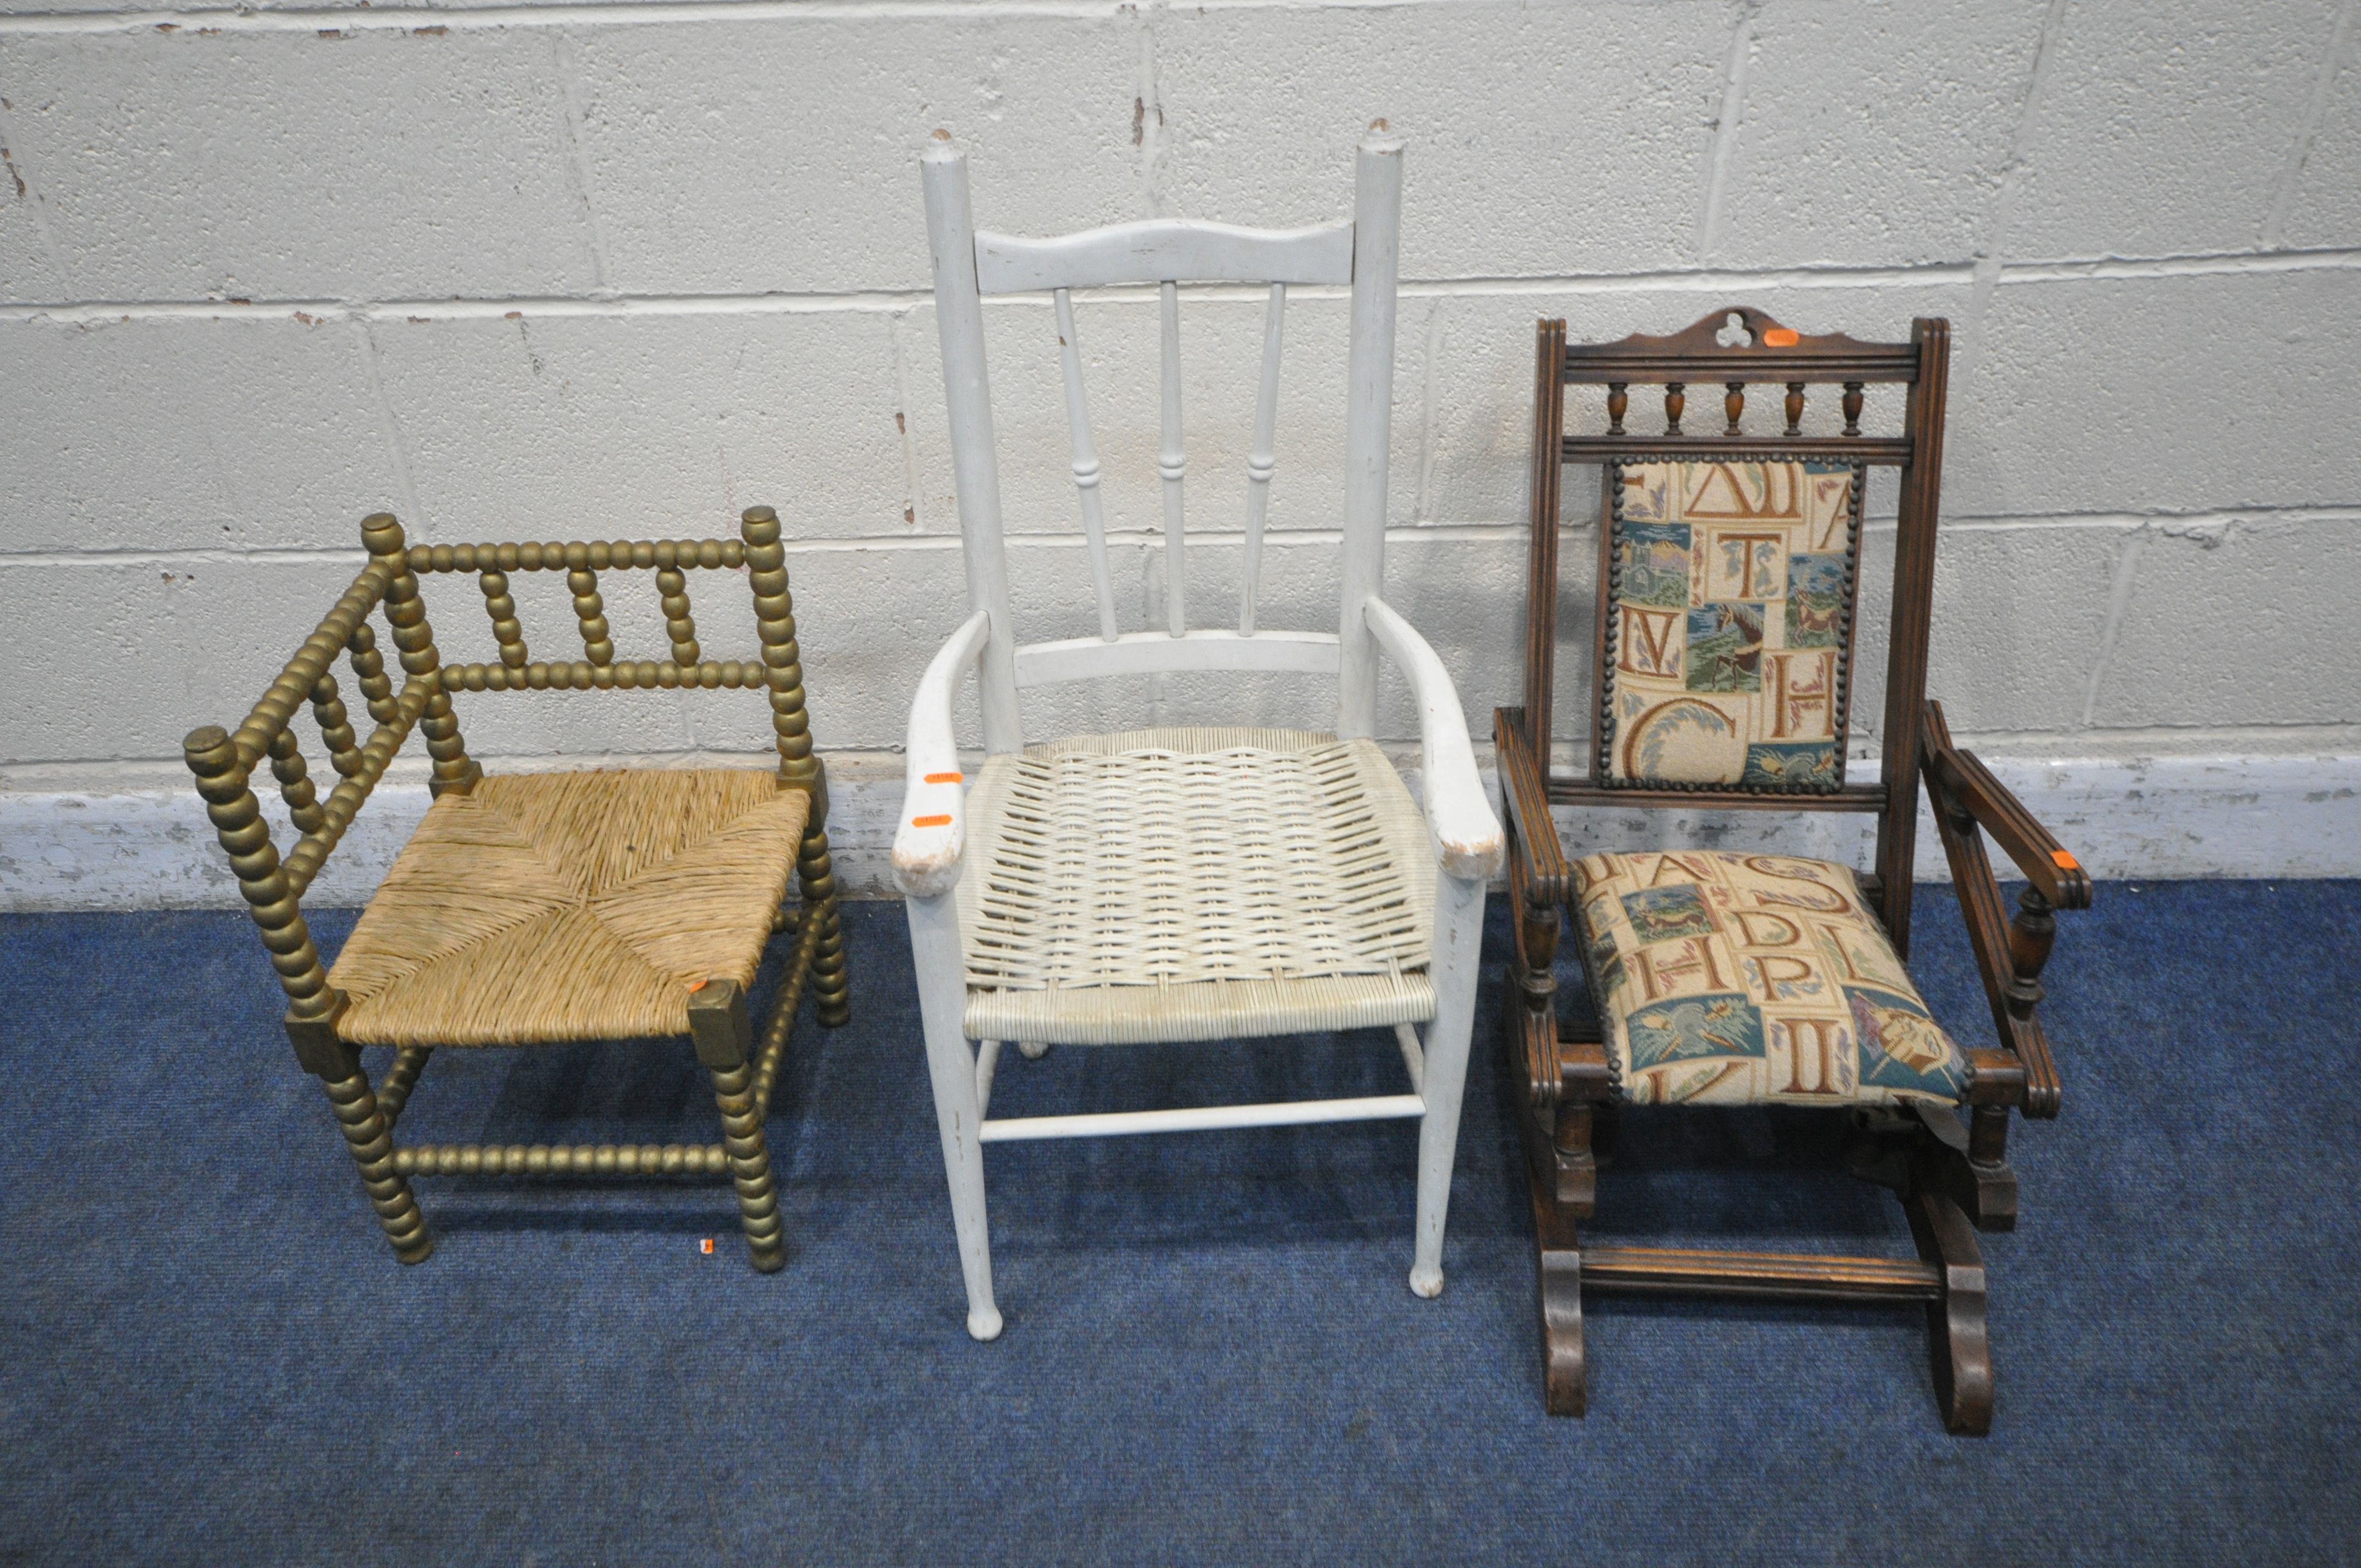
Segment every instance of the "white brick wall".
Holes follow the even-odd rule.
[[[2361,0],[1995,0],[1128,5],[1086,0],[760,0],[121,11],[115,0],[0,0],[0,598],[11,696],[0,712],[0,905],[217,898],[219,881],[164,870],[194,850],[171,791],[181,733],[243,712],[352,569],[359,515],[390,507],[423,539],[709,533],[759,500],[787,517],[819,743],[844,753],[889,751],[923,660],[956,618],[961,582],[915,154],[939,124],[971,146],[981,220],[1038,233],[1160,213],[1298,223],[1346,211],[1354,136],[1378,114],[1410,135],[1389,589],[1444,651],[1476,722],[1514,691],[1532,321],[1563,313],[1577,340],[1675,329],[1725,301],[1757,302],[1801,329],[1894,338],[1921,313],[1950,316],[1958,341],[1932,680],[1962,735],[2019,777],[2070,795],[2088,859],[2114,874],[2359,872],[2361,505],[2351,383],[2361,344]],[[1028,636],[1090,625],[1045,310],[1014,302],[989,310],[1009,522]],[[1312,295],[1291,308],[1266,623],[1332,618],[1342,308]],[[1081,307],[1126,617],[1158,614],[1151,309],[1119,300]],[[727,753],[763,744],[758,705],[657,695],[465,705],[471,747],[485,757]],[[1260,304],[1213,299],[1183,315],[1193,516],[1235,530]],[[1318,722],[1318,693],[1280,683],[1062,692],[1030,713],[1037,730],[1158,714]],[[1208,612],[1235,595],[1235,542],[1196,550],[1191,599]],[[696,602],[709,644],[752,640],[742,605],[708,589]],[[1567,559],[1587,559],[1595,478],[1567,476]],[[446,647],[484,653],[489,638],[463,591],[440,616]],[[609,584],[618,628],[655,638],[645,584]],[[568,617],[527,586],[528,635],[565,647]],[[2272,823],[2220,828],[2244,796],[2278,803]],[[1872,637],[1891,536],[1872,530]],[[1879,680],[1865,667],[1859,732],[1873,731]],[[1589,624],[1579,569],[1564,614]],[[1413,733],[1398,689],[1387,726]]]

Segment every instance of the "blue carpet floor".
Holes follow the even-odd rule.
[[[1711,1563],[2336,1562],[2361,1558],[2356,1262],[2361,1256],[2360,883],[2107,884],[2089,915],[2063,917],[2048,1015],[2066,1078],[2064,1118],[2016,1132],[2026,1214],[2015,1234],[1987,1237],[1999,1409],[1987,1441],[1940,1431],[1916,1312],[1593,1299],[1591,1416],[1554,1421],[1540,1408],[1530,1223],[1500,1097],[1487,982],[1438,1301],[1408,1292],[1414,1131],[1405,1124],[995,1147],[988,1157],[1004,1340],[970,1343],[897,906],[848,911],[855,1023],[831,1034],[803,1021],[770,1124],[792,1252],[783,1275],[750,1272],[727,1189],[422,1180],[436,1255],[402,1269],[384,1246],[316,1086],[293,1067],[255,934],[236,914],[0,917],[0,1562],[332,1563],[1575,1562]],[[1835,1137],[1804,1117],[1706,1113],[1631,1117],[1594,1235],[1910,1253],[1897,1204],[1839,1174]],[[684,1047],[648,1044],[437,1058],[402,1127],[414,1139],[710,1138],[711,1103]],[[1375,1036],[1008,1058],[994,1113],[1397,1091],[1400,1062]],[[1925,889],[1916,971],[1939,1016],[1971,1043],[1990,1031],[1949,891]]]

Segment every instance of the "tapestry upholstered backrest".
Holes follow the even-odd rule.
[[[1723,307],[1674,334],[1569,345],[1561,320],[1537,324],[1524,705],[1503,715],[1520,737],[1520,790],[1556,806],[1830,810],[1878,815],[1876,865],[1863,884],[1900,951],[1906,944],[1949,355],[1948,323],[1921,318],[1905,343],[1802,334],[1750,307]],[[1555,705],[1561,479],[1568,464],[1598,465],[1602,488],[1588,709]],[[1880,466],[1898,472],[1882,714],[1851,715],[1866,480]],[[1855,728],[1875,730],[1881,762],[1874,778],[1847,778],[1847,744]],[[1577,772],[1551,771],[1552,741],[1576,741]],[[1633,405],[1633,387],[1661,389],[1662,425]],[[1691,413],[1691,389],[1722,394]]]
[[[1678,788],[1702,784],[1784,792],[1826,792],[1842,786],[1864,469],[1861,465],[1816,458],[1701,458],[1606,464],[1601,527],[1607,588],[1601,606],[1606,639],[1595,777],[1609,785]]]

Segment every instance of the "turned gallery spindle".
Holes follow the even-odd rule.
[[[291,820],[299,834],[308,834],[317,830],[324,821],[315,789],[308,776],[307,766],[292,729],[281,729],[272,740],[269,749],[272,771],[280,784],[281,796],[289,809]]]
[[[313,687],[312,701],[314,719],[322,732],[323,742],[329,749],[332,769],[340,776],[348,776],[359,767],[359,746],[334,674],[324,671]]]
[[[1744,404],[1744,383],[1732,381],[1726,384],[1725,409],[1727,423],[1726,435],[1741,434],[1741,423]]]
[[[1860,381],[1848,381],[1843,384],[1844,389],[1841,401],[1844,422],[1843,433],[1848,436],[1857,436],[1861,434],[1859,420],[1863,405],[1863,383]]]
[[[664,566],[658,569],[656,579],[674,661],[678,666],[694,667],[700,663],[702,656],[686,588],[686,576],[677,567]]]
[[[1665,385],[1664,400],[1666,422],[1666,434],[1673,437],[1682,434],[1681,422],[1685,403],[1685,383],[1675,381]]]
[[[591,663],[601,665],[612,663],[614,650],[596,574],[589,569],[577,568],[568,570],[567,580],[587,657]]]
[[[1802,416],[1806,406],[1805,383],[1798,381],[1786,382],[1784,407],[1786,423],[1784,433],[1789,436],[1800,435]]]
[[[385,672],[383,657],[377,648],[374,630],[365,620],[354,628],[348,641],[351,666],[372,722],[381,725],[392,720],[396,706],[391,681]]]
[[[1608,407],[1609,418],[1609,434],[1619,435],[1625,433],[1624,420],[1628,406],[1628,384],[1620,381],[1609,383]]]
[[[521,668],[529,663],[529,655],[506,571],[497,569],[481,572],[479,584],[503,667]],[[483,689],[471,685],[469,689]]]

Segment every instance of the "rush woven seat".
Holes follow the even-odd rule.
[[[723,977],[750,987],[796,862],[808,813],[808,796],[765,770],[585,772],[484,777],[470,794],[437,799],[360,919],[328,977],[349,998],[336,1032],[357,1045],[504,1046],[687,1033],[689,984]]]
[[[1309,732],[1241,729],[1161,729],[1067,739],[987,759],[970,798],[976,872],[960,883],[959,909],[969,984],[964,1027],[972,1037],[1066,1043],[1130,1043],[1284,1034],[1431,1021],[1435,992],[1428,972],[1435,896],[1425,819],[1391,765],[1374,743]]]

